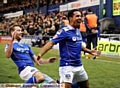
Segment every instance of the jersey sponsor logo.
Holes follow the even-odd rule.
[[[29,51],[29,48],[17,48],[17,52],[18,51],[22,52]]]
[[[74,37],[73,35],[72,40],[75,41],[79,41],[83,39],[80,37]]]

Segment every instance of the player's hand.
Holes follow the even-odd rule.
[[[49,63],[52,63],[57,61],[58,59],[55,57],[50,57],[49,59]]]
[[[41,66],[40,62],[41,61],[37,60],[34,62],[39,66]]]
[[[41,66],[40,62],[41,56],[38,54],[37,58],[36,63],[38,66]]]
[[[91,54],[97,56],[99,56],[101,53],[101,51],[93,50],[91,50]]]
[[[39,66],[41,66],[39,59],[38,61],[35,55],[34,62]]]
[[[17,30],[15,30],[12,34],[12,40],[13,42],[16,37]]]

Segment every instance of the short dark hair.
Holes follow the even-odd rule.
[[[14,31],[16,26],[20,26],[18,25],[12,25],[9,27],[9,31],[10,37],[11,35],[12,37],[11,32]]]
[[[68,19],[70,22],[69,18],[72,17],[73,17],[74,13],[75,12],[80,10],[77,9],[72,9],[74,10],[70,10],[68,13]]]
[[[90,7],[86,10],[89,12],[93,12],[91,8]]]

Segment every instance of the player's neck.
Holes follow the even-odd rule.
[[[80,28],[76,26],[72,23],[70,24],[69,25],[75,29],[79,29]]]
[[[20,42],[16,39],[15,38],[13,42]]]
[[[69,25],[74,28],[75,28],[73,23],[70,23]]]

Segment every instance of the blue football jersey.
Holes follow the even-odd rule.
[[[13,51],[11,57],[11,58],[17,66],[20,74],[20,71],[24,69],[25,66],[34,66],[34,62],[33,62],[32,58],[34,54],[32,51],[30,46],[26,44],[23,44],[17,42],[13,43]],[[6,44],[6,48],[5,46],[6,49],[9,45],[10,44]]]
[[[65,27],[64,27],[61,29],[57,31],[57,32],[51,41],[55,43],[55,44],[58,43],[59,43],[60,57],[61,58],[60,61],[60,66],[81,66],[82,64],[80,57],[81,56],[80,54],[82,53],[80,53],[82,49],[82,37],[80,32],[79,29],[75,29],[69,25]]]

